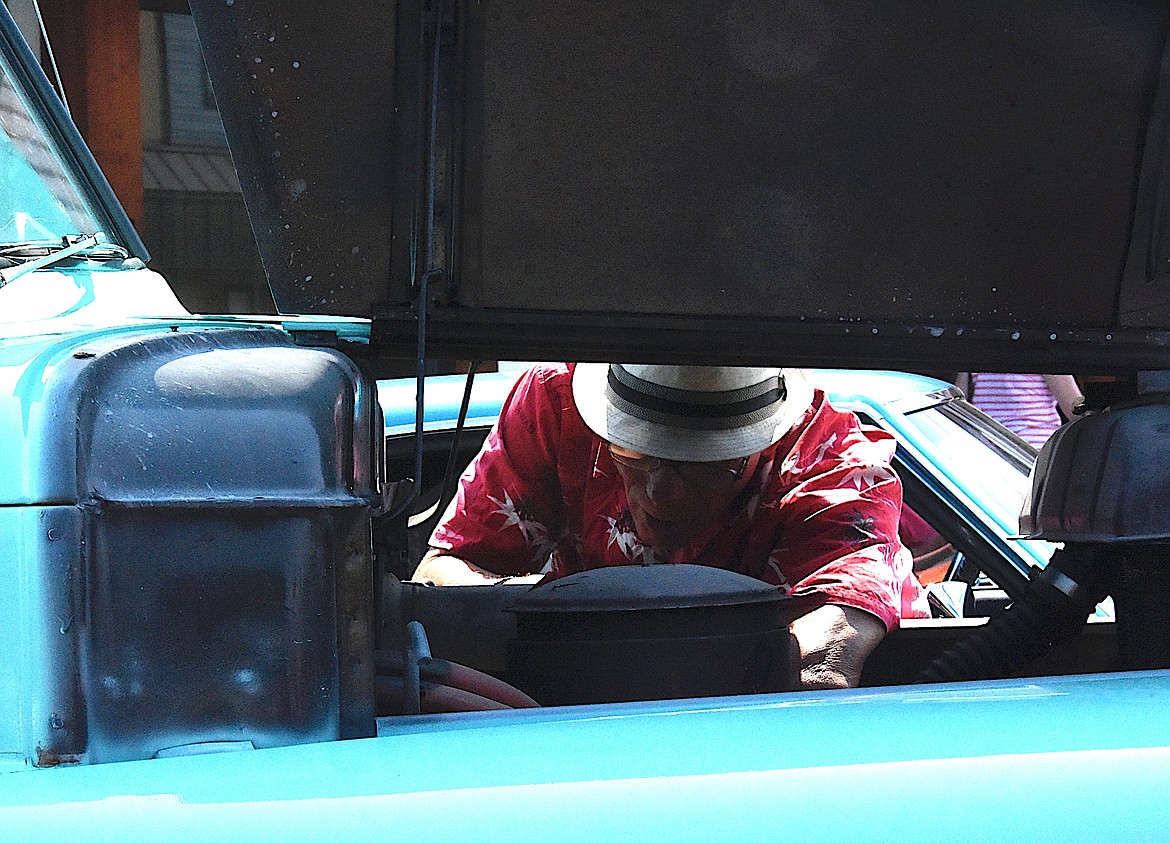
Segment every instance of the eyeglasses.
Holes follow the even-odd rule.
[[[689,484],[699,486],[709,486],[733,483],[742,476],[751,457],[745,457],[733,460],[706,462],[697,462],[675,461],[644,455],[627,450],[611,443],[605,443],[609,453],[616,464],[627,469],[641,473],[649,474],[666,467],[672,468],[679,477]]]

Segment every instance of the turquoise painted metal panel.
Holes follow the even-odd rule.
[[[73,615],[74,597],[81,584],[75,553],[80,541],[80,515],[76,507],[0,507],[0,583],[0,617],[7,619],[0,627],[0,653],[4,654],[0,683],[0,771],[23,768],[40,754],[51,755],[58,740],[76,728],[77,706],[72,692],[76,683],[77,637],[83,620]]]
[[[601,841],[760,841],[799,840],[899,842],[940,839],[944,834],[973,843],[1020,839],[1066,843],[1106,824],[1112,839],[1147,841],[1163,839],[1166,819],[1161,812],[1119,808],[1119,799],[1155,806],[1165,796],[1157,784],[1170,758],[1166,749],[1023,755],[997,759],[967,758],[704,776],[573,782],[522,787],[486,787],[437,791],[405,796],[365,796],[194,804],[168,794],[2,811],[0,817],[16,831],[13,841],[85,840],[264,841],[381,841],[403,839],[499,841],[536,840]],[[1136,780],[1122,791],[1101,784],[1121,777]],[[902,795],[903,805],[891,805],[890,789]],[[1037,805],[1043,805],[1043,822],[1036,823]]]
[[[426,430],[449,429],[458,415],[467,377],[458,375],[442,375],[426,378],[424,395],[426,408],[424,426]],[[519,373],[492,372],[475,376],[466,422],[469,427],[491,426],[498,417],[500,409]],[[379,401],[385,413],[386,436],[397,436],[412,433],[415,429],[415,416],[414,409],[417,387],[414,379],[379,381],[378,391]]]
[[[965,839],[1080,839],[1070,831],[1110,820],[1112,832],[1131,830],[1140,841],[1165,828],[1159,785],[1170,757],[1170,722],[1156,714],[1170,704],[1170,673],[1155,673],[737,698],[383,720],[378,739],[33,772],[5,777],[0,792],[0,823],[34,840],[62,834],[137,840],[164,832],[167,838],[283,840],[406,838],[473,839],[650,839],[937,839],[941,826]]]

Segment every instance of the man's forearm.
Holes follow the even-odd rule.
[[[800,669],[800,687],[804,689],[825,689],[854,687],[858,685],[865,660],[885,635],[885,626],[877,617],[860,609],[835,605],[826,605],[803,616],[792,623],[790,628],[797,645],[794,649],[799,651]]]
[[[505,576],[488,571],[468,561],[432,548],[425,556],[412,576],[410,581],[435,585],[492,585],[502,583],[513,584],[536,583],[541,577],[540,573],[523,576]]]

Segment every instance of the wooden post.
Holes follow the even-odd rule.
[[[51,0],[42,6],[50,41],[61,71],[66,97],[74,120],[128,214],[137,226],[141,224],[143,211],[139,22],[139,0]]]

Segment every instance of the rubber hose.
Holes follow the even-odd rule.
[[[1004,677],[1041,655],[1054,640],[1049,631],[1052,627],[1052,613],[1033,605],[1023,603],[1015,605],[977,631],[961,640],[933,661],[922,673],[917,681],[923,683],[949,682]]]
[[[539,703],[521,690],[491,675],[467,666],[436,657],[419,658],[418,665],[420,679],[460,689],[496,701],[513,708],[524,708],[539,707]],[[380,650],[374,655],[378,669],[399,673],[404,670],[405,660],[402,654],[392,651]]]
[[[457,688],[439,683],[424,681],[419,686],[420,713],[443,713],[497,710],[507,710],[512,708],[504,703]],[[406,692],[405,683],[401,677],[389,676],[378,676],[376,680],[376,688],[379,699],[396,710],[402,707]]]
[[[442,680],[442,684],[457,688],[491,699],[496,700],[512,708],[530,708],[539,707],[539,703],[519,689],[490,675],[466,666],[439,659],[431,659],[428,661],[438,669],[432,673],[428,664],[419,664],[429,679]],[[446,669],[446,673],[441,672]]]
[[[1070,545],[1055,553],[1049,565],[1030,585],[1023,598],[934,660],[916,680],[921,683],[948,682],[1007,677],[1042,655],[1052,644],[1072,637],[1082,629],[1088,615],[1109,592],[1108,583],[1115,569],[1112,554],[1096,545]]]

